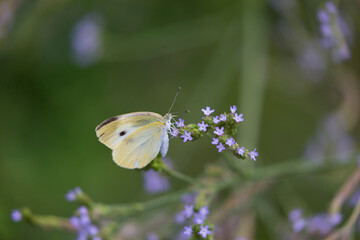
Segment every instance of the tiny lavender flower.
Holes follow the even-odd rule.
[[[184,210],[183,212],[186,218],[189,218],[193,215],[194,207],[193,205],[185,205]]]
[[[102,54],[102,37],[101,35],[102,31],[101,16],[97,14],[93,13],[89,13],[77,22],[73,29],[71,39],[71,43],[74,57],[77,63],[83,66],[87,66],[92,64],[96,62],[100,58]]]
[[[219,116],[215,116],[214,118],[213,116],[213,122],[216,124],[221,122],[221,119],[220,121]]]
[[[213,138],[212,144],[215,145],[217,145],[219,143],[219,139],[217,138]]]
[[[207,109],[202,109],[202,110],[204,114],[204,115],[208,116],[214,112],[216,110],[213,109],[212,111],[208,105],[206,108]]]
[[[253,159],[255,162],[256,160],[257,155],[258,157],[258,152],[256,152],[256,147],[254,150],[249,153],[249,154],[252,160]]]
[[[153,233],[149,233],[148,235],[147,233],[147,240],[159,240],[159,238],[157,234]]]
[[[221,114],[220,117],[220,121],[221,121],[225,122],[227,118],[227,116],[223,114]]]
[[[201,131],[207,132],[205,131],[207,131],[207,127],[210,125],[204,123],[204,121],[201,122],[203,123],[198,123],[199,129]]]
[[[215,128],[217,129],[213,132],[217,135],[220,136],[224,134],[224,127],[221,127],[221,129],[218,127]]]
[[[229,107],[231,108],[230,109],[231,113],[235,113],[237,109],[238,108],[234,105]]]
[[[80,206],[77,211],[79,215],[80,216],[73,216],[70,218],[70,222],[75,229],[76,227],[76,229],[78,233],[78,240],[83,239],[85,240],[88,239],[88,236],[92,236],[92,239],[101,239],[100,237],[96,236],[99,232],[99,230],[97,226],[91,224],[91,220],[88,213],[88,209],[84,206]]]
[[[175,216],[175,220],[177,222],[175,223],[182,224],[184,223],[186,219],[184,213],[185,212],[179,212],[181,213],[177,213]]]
[[[203,206],[205,207],[201,207],[199,210],[199,214],[206,218],[209,213],[209,210],[207,206]]]
[[[341,222],[342,218],[341,213],[340,215],[336,214],[332,216],[330,216],[326,213],[322,213],[317,215],[316,215],[309,219],[307,227],[307,231],[310,233],[315,234],[319,234],[323,236],[328,234],[333,228]]]
[[[152,169],[149,170],[145,172],[142,172],[143,178],[144,179],[143,186],[146,191],[151,194],[154,194],[166,191],[170,188],[170,183],[168,179],[164,176],[157,172]]]
[[[228,138],[226,142],[226,144],[230,147],[236,143],[234,139],[232,138]]]
[[[244,121],[243,114],[239,114],[239,116],[236,112],[234,117],[233,115],[233,118],[236,122],[240,122]]]
[[[191,226],[185,226],[184,229],[184,235],[189,236],[193,235],[192,234],[192,230]]]
[[[177,120],[179,121],[174,123],[178,126],[177,127],[181,128],[179,127],[185,127],[184,122],[184,120],[180,118]]]
[[[76,187],[74,190],[70,190],[65,196],[66,200],[70,202],[75,201],[77,196],[78,196],[83,193],[82,192],[82,191],[80,187]]]
[[[245,152],[244,147],[240,147],[242,148],[238,148],[237,151],[239,155],[243,156]]]
[[[201,215],[199,213],[195,213],[194,216],[193,221],[195,224],[199,224],[199,225],[204,223],[205,218]]]
[[[182,138],[183,138],[183,142],[190,141],[194,139],[191,137],[191,132],[189,132],[185,130],[184,135],[179,136]]]
[[[179,133],[177,129],[176,128],[172,128],[170,132],[171,138],[173,138],[177,136],[178,136]]]
[[[295,209],[290,212],[288,217],[290,221],[292,224],[292,228],[295,233],[297,233],[301,231],[305,228],[306,224],[307,224],[305,220],[302,216],[302,210],[300,209]]]
[[[223,143],[219,143],[217,146],[218,150],[218,152],[221,152],[226,149],[225,148],[222,144]]]
[[[18,222],[22,220],[22,214],[20,210],[16,209],[14,210],[12,210],[11,217],[11,218],[14,222]]]
[[[200,226],[200,229],[199,234],[204,238],[205,238],[213,232],[208,229],[210,227],[207,225],[204,226]]]

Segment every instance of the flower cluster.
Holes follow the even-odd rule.
[[[320,23],[320,29],[322,36],[322,44],[325,48],[332,49],[332,53],[334,61],[339,62],[350,58],[350,52],[343,36],[344,32],[343,34],[342,28],[346,27],[346,23],[339,17],[338,11],[334,3],[330,2],[325,2],[325,8],[318,10],[318,19]]]
[[[333,228],[340,224],[342,220],[342,216],[339,212],[332,215],[325,213],[321,213],[316,215],[309,218],[304,218],[301,209],[293,209],[289,214],[289,221],[291,222],[293,231],[297,233],[302,231],[306,228],[307,232],[312,235],[324,236],[330,233]]]
[[[211,143],[216,146],[218,152],[223,152],[221,151],[227,150],[231,151],[237,157],[243,159],[249,158],[255,161],[258,154],[255,148],[253,151],[249,151],[243,147],[240,147],[239,145],[232,136],[236,135],[236,130],[239,123],[244,121],[243,114],[241,113],[237,113],[237,108],[234,104],[234,106],[230,106],[230,113],[222,113],[217,116],[211,116],[211,114],[215,112],[215,109],[212,109],[208,106],[201,111],[206,115],[202,118],[202,121],[196,124],[191,124],[185,125],[184,120],[180,118],[175,123],[176,127],[177,128],[173,127],[170,132],[172,138],[180,136],[184,143],[185,142],[194,140],[204,136],[205,134],[209,136],[213,136]]]
[[[184,204],[184,208],[181,212],[177,213],[175,217],[175,221],[179,224],[185,224],[183,231],[183,235],[189,238],[192,236],[199,236],[205,239],[212,234],[211,228],[206,222],[207,217],[209,214],[209,210],[207,206],[198,207],[194,204],[196,199],[196,194],[188,194],[181,197]]]
[[[77,230],[78,236],[77,240],[86,240],[90,237],[93,240],[101,240],[101,238],[97,235],[99,234],[99,230],[97,226],[92,224],[88,209],[84,206],[80,206],[77,211],[77,215],[75,215],[70,218],[70,222],[73,227]]]

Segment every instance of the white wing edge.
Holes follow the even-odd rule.
[[[168,151],[169,145],[169,138],[166,130],[163,130],[162,137],[161,136],[162,140],[161,140],[162,142],[160,148],[160,152],[163,158],[164,157],[165,157]]]

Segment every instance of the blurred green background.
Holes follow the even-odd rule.
[[[0,113],[0,239],[75,239],[75,235],[54,231],[48,232],[23,224],[13,223],[10,218],[11,210],[26,205],[38,214],[53,214],[68,217],[74,212],[74,205],[65,201],[64,195],[75,186],[79,186],[96,201],[108,203],[121,203],[151,199],[143,190],[141,172],[118,168],[112,160],[110,150],[97,141],[94,128],[108,117],[135,111],[151,111],[163,114],[167,112],[178,87],[183,88],[172,111],[191,111],[183,116],[185,123],[198,122],[202,115],[201,108],[208,106],[216,109],[216,115],[228,110],[230,105],[236,105],[245,118],[239,130],[238,142],[251,150],[256,147],[260,155],[255,165],[262,166],[304,156],[309,140],[316,134],[323,119],[332,114],[344,116],[343,130],[351,139],[344,154],[353,153],[358,146],[359,128],[358,116],[359,106],[359,24],[359,2],[340,1],[339,6],[350,31],[347,41],[352,57],[344,62],[334,62],[328,51],[319,45],[321,35],[316,14],[323,5],[323,1],[264,1],[160,1],[67,1],[63,0],[49,1],[2,0],[0,4]],[[178,170],[193,176],[200,173],[206,163],[217,159],[217,151],[206,138],[196,142],[184,144],[178,140],[170,141],[169,156]],[[332,181],[331,187],[323,190],[328,199],[347,175],[343,174]],[[174,181],[173,190],[185,185]],[[310,57],[306,55],[310,43]],[[309,191],[316,191],[318,187],[314,186]]]

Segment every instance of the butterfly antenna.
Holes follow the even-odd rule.
[[[181,89],[180,87],[179,87],[173,101],[169,109],[168,113],[170,113],[171,110],[174,104],[179,93]]]

